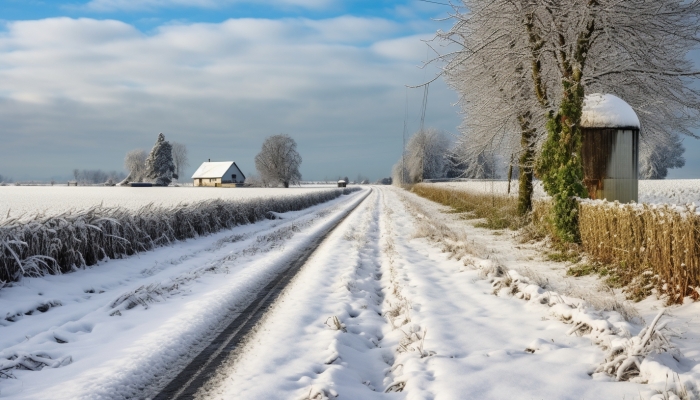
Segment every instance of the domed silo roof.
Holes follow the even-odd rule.
[[[630,105],[623,100],[611,94],[596,93],[585,96],[580,126],[583,128],[640,128],[640,122],[638,116]]]

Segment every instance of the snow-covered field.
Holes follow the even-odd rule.
[[[488,231],[444,212],[442,207],[394,187],[375,187],[306,209],[202,238],[184,241],[127,259],[111,261],[66,275],[26,279],[18,285],[0,290],[0,309],[8,316],[0,320],[0,368],[23,362],[30,368],[3,370],[12,377],[0,376],[0,397],[13,399],[148,398],[178,372],[167,367],[183,365],[217,333],[296,252],[355,205],[361,203],[321,245],[254,332],[237,359],[215,376],[210,392],[200,398],[273,399],[362,399],[385,398],[410,399],[556,399],[622,399],[651,398],[658,391],[669,391],[679,379],[692,397],[700,384],[700,323],[695,302],[672,308],[665,320],[676,333],[671,351],[645,356],[634,339],[664,306],[654,298],[630,305],[594,277],[566,277],[567,264],[545,261],[539,244],[521,244],[507,232]],[[601,370],[610,354],[638,362],[642,373],[632,382],[617,382]],[[609,353],[616,344],[630,350]],[[32,372],[41,362],[49,366]]]
[[[310,185],[302,187],[278,188],[218,188],[196,187],[153,187],[149,188],[82,186],[77,187],[59,186],[0,186],[0,221],[9,215],[15,217],[25,214],[43,213],[49,215],[54,215],[70,210],[79,210],[101,205],[108,207],[118,206],[131,209],[137,209],[149,204],[168,206],[205,200],[216,199],[236,200],[260,197],[273,197],[292,196],[311,191],[319,191],[331,189],[335,185]]]
[[[665,180],[639,180],[639,200],[643,203],[665,203],[678,204],[695,203],[700,206],[700,179],[669,179]],[[499,194],[503,195],[507,194],[508,181],[476,181],[448,182],[433,183],[434,185],[488,194]],[[538,198],[546,197],[540,181],[536,181],[534,196]],[[518,191],[518,182],[514,180],[511,184],[511,195],[517,195]]]

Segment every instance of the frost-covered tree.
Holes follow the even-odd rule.
[[[266,138],[259,153],[255,156],[255,164],[261,180],[266,186],[274,184],[282,184],[286,189],[291,184],[298,184],[302,178],[299,169],[302,159],[296,149],[296,142],[289,136],[285,134],[279,134]]]
[[[165,140],[163,133],[160,133],[155,144],[147,158],[145,163],[146,169],[146,177],[153,180],[156,186],[168,186],[171,182],[173,177],[178,178],[174,174],[175,168],[172,155],[172,147],[169,142]]]
[[[531,210],[533,171],[537,147],[544,135],[545,113],[542,102],[538,99],[533,91],[531,64],[537,57],[538,49],[530,51],[522,20],[525,14],[521,8],[516,7],[516,2],[488,2],[464,1],[473,13],[456,8],[454,16],[455,24],[449,32],[438,32],[438,36],[461,48],[443,58],[447,61],[444,71],[447,82],[458,92],[464,119],[460,127],[461,136],[457,141],[451,160],[453,165],[459,165],[464,170],[461,177],[473,177],[492,175],[494,171],[485,171],[485,161],[493,159],[493,154],[501,154],[506,159],[512,160],[525,173],[520,175],[519,212],[525,214]]]
[[[125,169],[128,171],[128,175],[121,184],[125,184],[129,182],[143,182],[143,180],[146,176],[146,164],[147,154],[144,149],[135,149],[128,152],[125,157],[124,164]]]
[[[670,168],[682,168],[685,164],[685,158],[682,156],[685,151],[682,141],[676,134],[666,140],[653,143],[642,143],[640,154],[640,174],[643,179],[665,179]]]
[[[178,178],[182,178],[185,169],[189,164],[187,147],[183,143],[173,141],[171,144],[172,150],[173,162],[175,166],[175,174]]]
[[[391,180],[393,185],[401,186],[409,183],[407,178],[408,174],[404,167],[404,163],[401,158],[397,163],[393,165],[391,173]],[[377,182],[381,184],[381,179]]]
[[[461,141],[465,138],[463,136],[448,152],[446,159],[445,177],[450,178],[491,179],[497,179],[499,176],[498,172],[497,153],[489,149],[483,149],[479,147],[473,147],[467,146]]]
[[[697,123],[700,98],[692,83],[699,76],[687,56],[699,40],[700,1],[646,0],[630,1],[608,0],[489,0],[463,0],[463,8],[455,7],[455,24],[449,32],[437,34],[442,38],[461,47],[444,57],[451,84],[459,90],[472,137],[462,142],[473,147],[491,147],[503,152],[520,155],[521,186],[528,170],[522,159],[529,151],[538,152],[536,167],[545,188],[554,198],[555,222],[559,236],[565,240],[577,240],[577,205],[573,197],[585,195],[580,151],[582,138],[579,125],[585,92],[613,93],[629,102],[641,118],[643,135],[668,134],[670,130],[686,134]],[[479,129],[493,132],[488,135],[480,134]]]
[[[435,179],[444,178],[447,168],[447,159],[450,146],[450,138],[443,132],[431,128],[418,131],[410,138],[406,146],[404,160],[399,160],[405,162],[408,183],[417,183],[427,179]]]

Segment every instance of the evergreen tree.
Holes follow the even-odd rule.
[[[160,133],[157,140],[146,161],[146,174],[148,178],[153,179],[156,186],[168,186],[171,182],[174,176],[175,168],[172,155],[172,147],[170,143],[166,141],[163,133]]]

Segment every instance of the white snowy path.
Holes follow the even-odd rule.
[[[643,385],[595,380],[588,375],[605,356],[588,338],[568,335],[569,326],[549,316],[549,307],[508,297],[494,296],[492,287],[473,270],[454,260],[423,239],[413,239],[415,210],[407,210],[399,196],[413,196],[392,188],[379,188],[325,242],[282,296],[283,301],[268,315],[240,357],[219,378],[221,386],[200,397],[222,399],[293,399],[316,398],[361,399],[384,398],[426,399],[604,399],[636,398],[645,389]],[[525,352],[526,347],[533,346],[538,349],[534,354]],[[401,392],[385,393],[387,389]],[[338,327],[333,317],[343,325]]]

